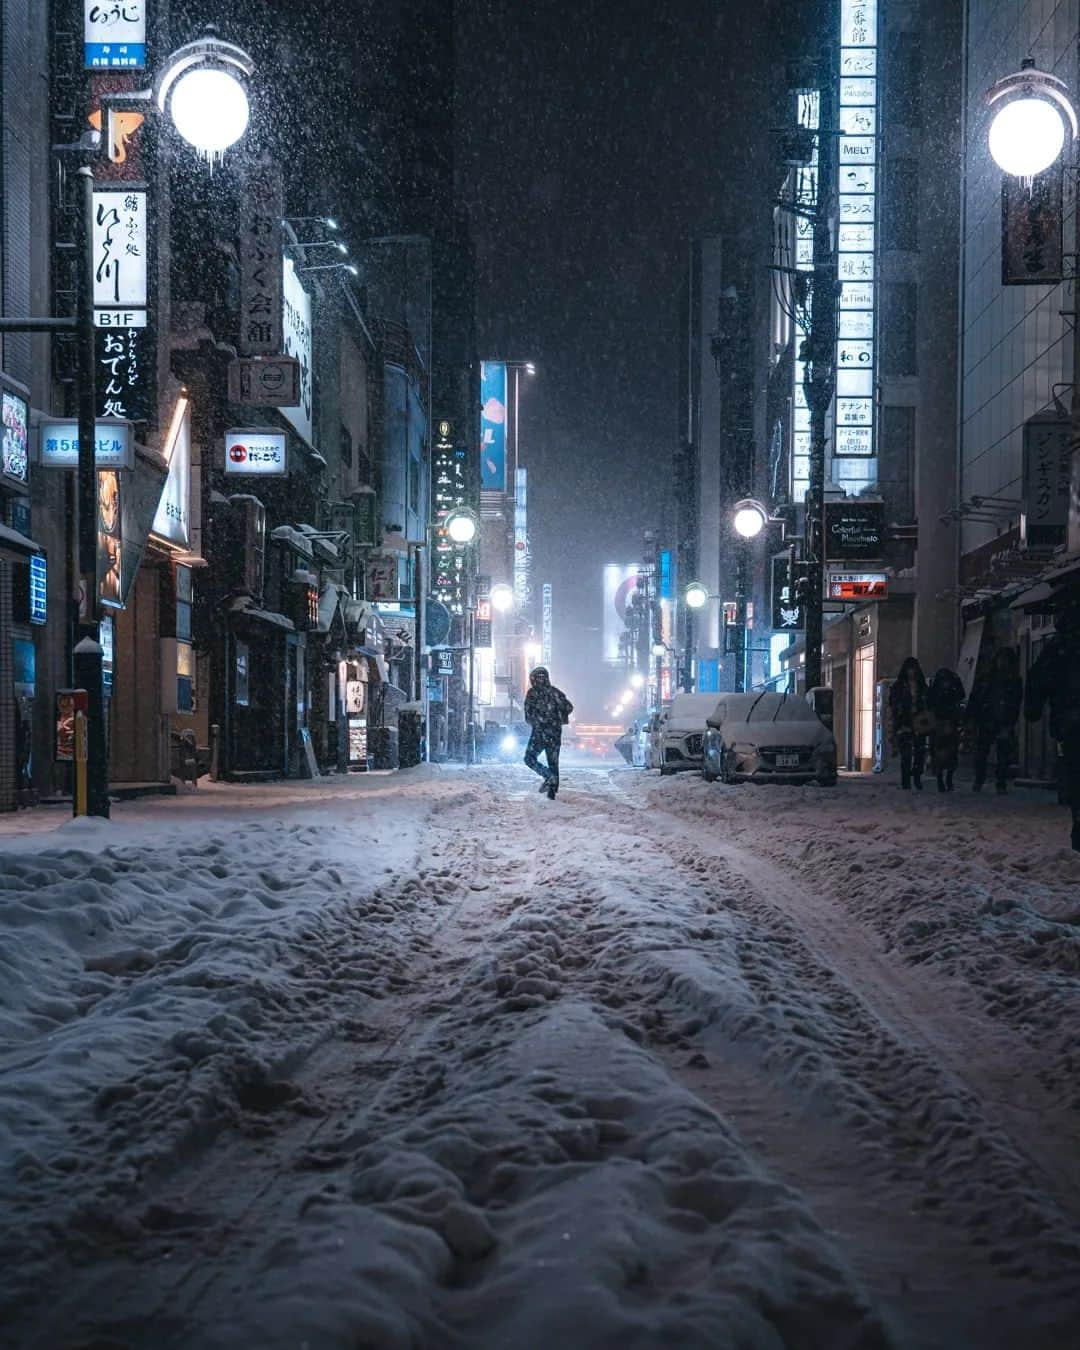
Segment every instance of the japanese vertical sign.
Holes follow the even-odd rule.
[[[527,524],[527,469],[518,468],[515,477],[514,541],[513,580],[515,603],[518,614],[525,615],[529,600],[529,554]]]
[[[836,381],[834,457],[868,457],[874,455],[875,322],[878,131],[877,29],[878,0],[841,0],[841,33],[839,99],[837,268],[841,286],[836,361]]]
[[[480,395],[481,399],[481,490],[505,492],[507,484],[506,463],[507,385],[507,369],[505,363],[485,361],[481,363]]]
[[[1069,419],[1051,415],[1030,418],[1025,424],[1023,434],[1022,505],[1020,529],[1022,543],[1029,549],[1053,550],[1065,544],[1069,513],[1072,460]]]
[[[89,69],[137,69],[146,65],[145,24],[145,0],[84,0],[84,68]]]
[[[447,419],[439,419],[436,423],[432,453],[433,515],[435,523],[442,523],[451,510],[469,505],[466,448],[454,445],[452,424]],[[455,615],[463,614],[467,591],[469,546],[457,544],[444,534],[438,534],[432,554],[432,573],[429,591]]]
[[[92,208],[93,275],[96,334],[96,361],[95,384],[98,417],[139,421],[149,417],[149,396],[154,384],[152,361],[153,334],[147,323],[149,288],[147,194],[142,186],[95,189]]]
[[[796,205],[801,208],[794,216],[795,242],[795,269],[807,275],[806,288],[806,313],[811,311],[814,261],[813,238],[814,224],[813,217],[819,198],[817,137],[809,163],[798,167],[795,173],[794,196]],[[793,501],[804,501],[808,485],[811,442],[811,416],[805,392],[806,363],[802,358],[797,343],[793,379],[793,419],[791,465],[791,484]],[[812,131],[818,131],[820,119],[820,93],[815,89],[796,94],[796,118],[799,126]]]
[[[283,213],[281,176],[273,166],[261,162],[248,173],[240,227],[239,246],[241,281],[241,301],[239,351],[245,355],[281,354],[282,348],[282,316],[281,221]]]
[[[312,299],[298,278],[292,259],[284,258],[282,270],[283,319],[283,339],[284,353],[296,358],[299,363],[301,396],[299,405],[281,408],[283,414],[308,444],[313,446]]]
[[[1060,157],[1055,165],[1029,182],[1003,174],[1002,193],[1002,285],[1045,285],[1061,283],[1063,275],[1063,164]]]
[[[541,632],[542,664],[549,667],[552,663],[553,594],[553,588],[551,583],[544,583],[542,589],[542,623]]]

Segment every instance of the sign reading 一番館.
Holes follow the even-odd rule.
[[[834,416],[835,426],[834,459],[865,459],[876,454],[874,429],[876,257],[876,175],[878,160],[878,0],[841,0],[840,64],[838,93],[837,272],[840,289],[836,353]],[[852,482],[865,480],[865,465],[850,474]],[[849,478],[838,465],[833,477],[843,485]]]
[[[884,504],[879,501],[825,501],[825,555],[827,561],[872,561],[883,557],[884,540]]]
[[[238,349],[242,355],[276,355],[282,352],[283,288],[281,222],[284,214],[281,174],[275,165],[261,160],[247,174],[239,224],[240,298],[240,323]]]
[[[284,354],[297,358],[300,369],[300,399],[298,405],[281,408],[283,414],[308,444],[314,448],[312,410],[313,389],[312,380],[312,313],[311,298],[301,283],[292,260],[286,257],[283,263],[282,284],[283,344]]]
[[[71,419],[42,421],[39,427],[39,462],[42,467],[72,470],[78,469],[79,443],[77,422]],[[95,464],[100,470],[105,468],[129,470],[134,467],[134,444],[129,421],[99,419],[96,424]]]
[[[1025,548],[1051,551],[1065,544],[1068,525],[1073,455],[1070,418],[1049,415],[1027,419],[1023,431],[1022,501],[1019,536]]]
[[[271,476],[284,476],[288,473],[287,460],[287,438],[286,433],[254,429],[236,429],[225,432],[224,472],[228,475]]]
[[[886,599],[888,594],[888,581],[887,574],[883,572],[830,572],[827,576],[827,595],[829,600],[847,603],[861,603],[866,601]]]
[[[146,0],[84,0],[84,68],[89,69],[139,69],[146,65]]]

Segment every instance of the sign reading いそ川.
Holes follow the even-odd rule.
[[[285,433],[258,429],[236,429],[225,432],[225,443],[224,467],[226,475],[269,476],[284,476],[288,473],[287,460],[287,438]]]
[[[145,0],[125,0],[121,3],[106,3],[102,0],[84,0],[84,68],[89,69],[138,69],[145,66],[146,51],[145,28]]]

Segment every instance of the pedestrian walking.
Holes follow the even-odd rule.
[[[1071,846],[1080,853],[1080,606],[1071,606],[1058,613],[1055,635],[1046,642],[1029,674],[1024,704],[1027,721],[1038,721],[1045,704],[1049,703],[1051,736],[1059,742],[1064,791],[1072,814]]]
[[[924,673],[917,659],[912,655],[903,662],[898,676],[890,689],[889,700],[894,753],[898,753],[901,765],[901,788],[908,791],[913,785],[916,790],[921,790],[926,756],[927,738],[933,724],[928,705],[928,688]]]
[[[530,673],[530,689],[525,699],[524,716],[531,729],[531,735],[524,756],[524,764],[542,777],[539,791],[546,791],[550,800],[555,798],[559,785],[559,760],[563,727],[568,721],[574,707],[563,692],[551,684],[548,670],[540,665]],[[546,767],[539,762],[539,754],[545,754]]]
[[[988,671],[976,680],[968,706],[967,715],[975,735],[975,774],[973,789],[980,792],[986,780],[991,750],[995,753],[995,788],[1000,795],[1006,792],[1008,771],[1012,758],[1017,723],[1023,699],[1023,684],[1019,671],[1018,654],[1014,648],[1004,647],[996,651]]]
[[[954,787],[954,776],[958,763],[960,736],[965,693],[961,678],[949,668],[941,667],[935,674],[929,685],[927,704],[933,723],[930,735],[930,754],[939,792],[952,792]]]

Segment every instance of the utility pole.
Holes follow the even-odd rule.
[[[835,388],[835,356],[839,290],[834,239],[831,219],[837,168],[837,138],[833,43],[827,43],[820,95],[817,202],[813,234],[813,259],[810,331],[803,343],[805,366],[804,388],[811,417],[811,434],[808,489],[806,494],[804,555],[807,584],[805,646],[805,674],[807,690],[822,683],[823,607],[825,555],[824,500],[827,419]]]

